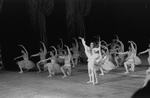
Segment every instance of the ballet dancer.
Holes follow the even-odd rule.
[[[72,55],[68,46],[67,45],[63,45],[67,48],[67,52],[65,52],[64,60],[64,64],[61,68],[61,70],[64,76],[62,78],[68,77],[66,76],[69,75],[70,77],[71,73],[71,62],[70,64],[71,60],[71,57]],[[67,53],[68,51],[68,55]],[[67,74],[66,75],[66,73],[67,73]]]
[[[48,60],[50,60],[50,62],[49,62],[43,66],[45,67],[43,68],[47,68],[49,73],[50,74],[46,77],[52,77],[52,75],[56,75],[54,74],[60,72],[60,66],[57,62],[56,60],[57,58],[57,49],[53,46],[50,47],[54,48],[55,52],[55,56],[54,54],[51,50],[50,53],[50,57],[44,60],[41,61],[44,62]]]
[[[73,54],[71,59],[73,60],[72,63],[73,63],[73,67],[75,67],[78,63],[80,54],[79,56],[79,46],[78,42],[76,38],[72,38],[75,40],[75,45],[73,42],[72,47],[70,50],[72,50]]]
[[[129,45],[129,51],[124,52],[120,52],[117,54],[127,54],[129,56],[125,59],[126,61],[125,60],[124,65],[126,72],[123,74],[128,74],[129,73],[128,66],[131,66],[130,70],[133,72],[134,72],[135,66],[134,58],[135,54],[134,53],[133,45],[132,42],[130,47]]]
[[[35,67],[35,64],[31,61],[29,60],[28,53],[24,46],[22,45],[18,45],[20,46],[24,49],[20,52],[24,55],[22,55],[13,59],[15,60],[22,57],[24,59],[22,60],[17,62],[18,67],[19,65],[20,72],[18,73],[23,73],[23,69],[26,69],[28,71],[34,67]]]
[[[40,41],[41,45],[42,43],[43,48],[44,49],[40,48],[40,52],[36,54],[30,56],[30,57],[39,56],[40,56],[40,61],[39,61],[36,63],[38,70],[37,74],[38,73],[42,72],[41,71],[41,66],[43,66],[47,63],[45,62],[40,62],[43,61],[45,58],[46,60],[47,51],[46,47],[44,43]]]
[[[98,82],[96,69],[95,65],[95,61],[98,57],[100,55],[95,52],[99,51],[99,48],[94,48],[93,43],[89,45],[91,46],[89,47],[87,46],[85,41],[84,38],[79,37],[79,39],[81,39],[83,45],[85,50],[85,53],[88,58],[87,62],[88,60],[88,72],[89,78],[90,80],[86,83],[93,83],[91,84],[96,85]]]

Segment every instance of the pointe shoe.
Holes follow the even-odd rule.
[[[99,83],[97,82],[99,81],[95,82],[95,85]]]
[[[63,78],[68,77],[66,75],[61,78]]]
[[[18,72],[21,73],[23,73],[23,71]]]
[[[47,77],[52,77],[52,75],[48,75]]]
[[[38,73],[42,72],[40,71],[36,72]]]
[[[92,81],[88,81],[87,83],[92,83]]]
[[[98,74],[100,75],[104,75],[104,73],[100,73],[102,74]]]
[[[125,72],[124,74],[129,74],[129,72]]]

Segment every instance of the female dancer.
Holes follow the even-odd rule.
[[[149,55],[147,59],[149,65],[150,67],[150,48],[148,49],[139,53],[138,55],[140,55],[148,52],[148,56]],[[150,47],[150,43],[149,46]]]
[[[60,37],[59,40],[61,41],[61,45],[57,45],[57,53],[58,51],[57,63],[61,65],[61,66],[64,65],[64,60],[63,56],[64,58],[63,49],[63,41]]]
[[[46,59],[47,51],[45,44],[42,42],[40,40],[40,44],[41,42],[43,46],[43,50],[42,48],[40,48],[40,52],[36,54],[32,55],[31,56],[31,57],[36,56],[40,56],[40,61],[38,62],[36,63],[38,64],[36,64],[39,71],[36,73],[40,73],[41,71],[41,67],[39,66],[44,65],[47,63],[45,62],[41,62],[41,60],[42,60]]]
[[[117,54],[127,54],[128,56],[126,59],[125,63],[124,61],[124,66],[126,70],[127,71],[123,74],[128,74],[129,73],[128,68],[128,66],[131,66],[130,70],[134,72],[135,66],[135,64],[134,59],[135,55],[133,47],[133,44],[131,42],[131,48],[129,45],[129,51],[124,52],[120,52]]]
[[[100,67],[101,74],[98,75],[104,75],[104,73],[109,73],[107,72],[115,68],[115,66],[110,60],[110,54],[108,48],[108,47],[102,45],[101,47],[103,48],[101,52],[102,52],[101,55],[102,53],[102,58],[100,59],[98,64]],[[106,49],[106,53],[105,51]]]
[[[71,63],[70,65],[71,59],[71,53],[69,47],[67,45],[63,45],[67,48],[68,54],[68,56],[65,52],[64,60],[64,64],[61,68],[61,70],[64,75],[62,78],[63,78],[67,77],[66,72],[70,77],[71,73]]]
[[[78,42],[76,38],[74,38],[76,44],[73,43],[72,45],[73,47],[71,49],[73,53],[72,58],[70,58],[74,61],[72,61],[73,65],[74,68],[78,63],[79,57],[79,46]]]
[[[33,68],[34,66],[35,68],[35,64],[31,61],[30,61],[28,57],[28,53],[24,46],[22,45],[18,45],[21,46],[24,50],[21,51],[22,54],[24,54],[18,57],[14,58],[14,60],[19,58],[23,57],[23,60],[17,62],[18,67],[19,65],[20,71],[19,73],[23,73],[23,68],[26,69],[27,69],[27,71]]]
[[[147,81],[150,76],[149,74],[150,72],[150,49],[148,49],[144,51],[139,53],[138,55],[140,55],[148,52],[148,56],[149,55],[147,59],[149,66],[149,67],[146,71],[146,77],[148,77],[148,78],[144,80]],[[149,46],[150,48],[150,43]],[[146,84],[146,83],[145,82],[145,84]]]
[[[85,50],[85,54],[86,54],[88,58],[87,62],[88,60],[88,70],[89,78],[90,80],[86,83],[93,83],[93,85],[97,84],[98,82],[96,70],[95,63],[95,61],[98,57],[100,55],[95,53],[100,50],[98,49],[100,48],[94,48],[93,43],[92,45],[91,43],[89,48],[85,43],[85,42],[84,38],[79,37],[79,39],[81,39],[83,45]],[[95,80],[94,78],[95,76]]]
[[[41,61],[44,62],[48,60],[50,60],[50,62],[44,65],[44,68],[48,68],[49,75],[46,77],[52,77],[52,75],[56,75],[54,74],[60,72],[60,65],[56,63],[58,62],[56,62],[57,56],[57,51],[55,47],[53,46],[50,47],[54,48],[55,52],[55,56],[54,54],[51,50],[50,52],[50,56],[52,56],[44,60]]]

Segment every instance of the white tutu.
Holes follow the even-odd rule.
[[[134,59],[135,66],[136,65],[140,65],[141,64],[141,60],[137,55]]]
[[[104,69],[104,70],[109,71],[115,68],[115,66],[111,61],[107,60],[100,66]]]
[[[56,73],[60,73],[61,72],[60,65],[56,63],[57,64],[48,63],[44,65],[44,68],[47,68],[45,67],[50,68],[50,70]]]
[[[33,68],[34,66],[35,68],[35,65],[32,61],[28,60],[27,61],[23,60],[19,61],[17,63],[21,68],[28,69],[28,70]]]

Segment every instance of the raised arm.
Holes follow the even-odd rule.
[[[86,44],[85,40],[84,39],[84,38],[79,37],[79,40],[80,38],[84,47],[86,51],[88,47],[89,48]]]
[[[27,55],[28,55],[28,53],[26,49],[23,45],[18,45],[21,46],[24,50]]]
[[[77,52],[79,48],[79,46],[78,42],[76,38],[72,38],[75,40],[76,46]]]
[[[61,47],[63,50],[63,41],[60,37],[59,39],[61,42]]]
[[[71,56],[71,53],[69,47],[67,45],[63,45],[67,48],[68,54],[68,56]]]
[[[57,53],[57,49],[53,46],[50,47],[54,48],[55,52],[55,56],[56,58],[58,54]]]
[[[40,41],[40,43],[42,43],[44,51],[45,56],[47,54],[47,50],[45,44],[44,43]]]

